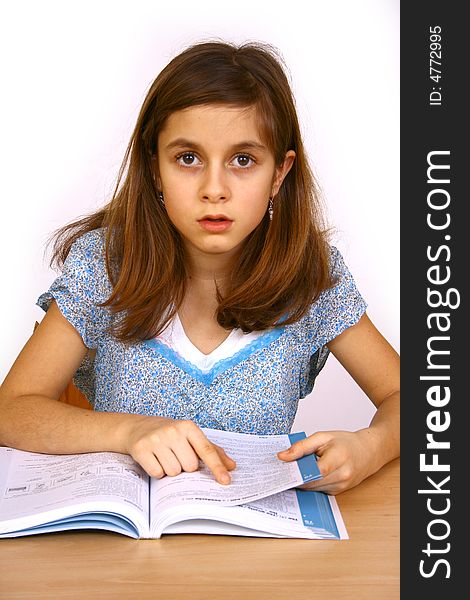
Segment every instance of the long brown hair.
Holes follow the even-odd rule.
[[[270,45],[249,43],[238,46],[218,40],[192,45],[172,60],[155,79],[144,101],[122,163],[113,197],[103,209],[67,225],[55,233],[51,264],[62,265],[74,241],[84,233],[104,227],[106,266],[113,288],[111,295],[103,305],[119,315],[112,333],[123,341],[139,341],[157,336],[177,311],[184,297],[187,276],[184,246],[179,233],[172,224],[159,200],[151,162],[156,157],[158,136],[166,120],[173,112],[196,105],[223,104],[242,107],[255,107],[260,120],[260,129],[278,165],[282,164],[286,151],[295,150],[296,158],[275,199],[275,211],[271,222],[267,213],[259,225],[248,237],[233,271],[230,285],[218,299],[217,322],[225,328],[239,327],[246,332],[272,327],[282,319],[283,324],[293,323],[302,317],[322,291],[332,285],[329,268],[329,251],[321,213],[318,188],[305,155],[294,101],[288,80],[277,53]]]

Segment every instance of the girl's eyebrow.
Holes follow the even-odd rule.
[[[248,149],[262,151],[266,151],[267,147],[260,143],[253,140],[246,140],[237,143],[231,146],[229,150],[232,152]],[[177,138],[169,143],[165,146],[165,150],[171,150],[178,147],[193,148],[196,150],[200,150],[200,146],[197,143],[185,138]]]

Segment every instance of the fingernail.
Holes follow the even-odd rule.
[[[229,475],[227,474],[222,474],[220,477],[220,479],[221,483],[226,484],[230,483],[231,479]]]

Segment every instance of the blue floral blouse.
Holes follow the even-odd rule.
[[[307,314],[294,324],[279,326],[267,331],[233,355],[216,362],[209,372],[203,372],[157,338],[133,344],[120,342],[106,331],[114,318],[110,311],[97,305],[109,297],[111,288],[105,265],[103,231],[95,230],[84,235],[75,242],[66,260],[61,274],[52,284],[49,290],[39,297],[37,304],[46,311],[54,298],[62,313],[80,334],[86,346],[97,351],[93,359],[87,356],[75,375],[74,382],[97,411],[126,412],[192,420],[200,426],[245,433],[268,434],[288,433],[291,429],[296,413],[299,400],[311,392],[316,377],[324,365],[329,353],[326,344],[358,321],[366,309],[366,304],[357,289],[355,283],[338,250],[332,246],[330,265],[338,284],[323,292]]]

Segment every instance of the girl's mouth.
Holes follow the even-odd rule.
[[[233,221],[223,215],[205,215],[202,219],[198,220],[199,225],[206,231],[214,233],[219,233],[227,231],[232,225]]]

